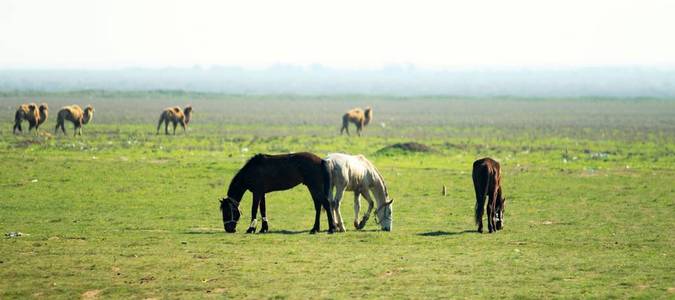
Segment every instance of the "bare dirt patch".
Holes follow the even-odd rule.
[[[378,154],[384,154],[394,152],[420,153],[425,153],[436,152],[436,150],[426,145],[414,142],[408,142],[406,143],[399,143],[387,146],[377,151]]]
[[[95,290],[90,290],[85,292],[81,295],[81,299],[98,299],[100,294],[103,291],[98,289],[97,289]]]

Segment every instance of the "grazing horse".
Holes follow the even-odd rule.
[[[345,130],[349,136],[349,131],[348,126],[350,122],[356,125],[357,131],[357,135],[360,136],[362,130],[365,126],[369,124],[373,117],[373,113],[372,108],[368,107],[364,110],[359,108],[355,108],[345,113],[342,118],[343,121],[341,131],[340,129],[341,136]]]
[[[46,121],[48,113],[47,104],[43,103],[39,107],[34,103],[30,103],[28,104],[23,104],[18,107],[15,113],[15,122],[13,128],[13,133],[16,134],[16,131],[22,132],[21,124],[24,120],[29,122],[29,132],[35,127],[36,133],[40,125]]]
[[[72,122],[74,126],[74,135],[82,135],[82,129],[83,125],[88,124],[93,118],[94,110],[93,106],[89,105],[83,111],[80,106],[76,105],[72,105],[70,106],[66,106],[60,109],[57,115],[57,123],[55,127],[55,135],[60,127],[62,131],[66,135],[65,126],[65,120]]]
[[[193,108],[188,105],[181,111],[180,107],[176,106],[167,108],[163,110],[160,116],[159,122],[157,126],[157,135],[163,122],[165,125],[165,134],[168,135],[169,134],[168,129],[169,123],[173,123],[173,134],[175,135],[177,126],[179,123],[185,132],[188,125],[191,119],[191,115]]]
[[[345,190],[354,192],[354,210],[355,214],[354,225],[356,229],[362,229],[366,224],[372,211],[374,204],[370,194],[372,192],[377,202],[378,207],[376,211],[377,219],[377,223],[381,226],[382,230],[389,231],[392,229],[392,215],[393,209],[392,205],[393,199],[389,200],[387,189],[383,178],[373,164],[362,155],[358,155],[354,156],[340,153],[332,153],[325,158],[331,178],[331,187],[329,193],[329,197],[336,225],[339,231],[344,232],[345,228],[340,210],[340,203]],[[362,194],[369,204],[368,210],[364,215],[359,223],[358,218],[360,207],[360,197]],[[333,190],[335,187],[335,197],[333,197]]]
[[[478,232],[482,233],[483,229],[482,219],[486,196],[488,197],[487,208],[487,213],[488,229],[490,233],[495,232],[502,229],[504,218],[505,199],[502,194],[500,164],[491,158],[485,158],[474,161],[472,175],[474,185],[476,198],[475,215],[475,221],[478,227]]]
[[[225,232],[234,233],[241,214],[239,207],[243,195],[248,189],[253,195],[253,200],[251,212],[251,223],[246,233],[255,233],[257,221],[256,217],[259,204],[262,217],[262,227],[260,232],[268,232],[265,202],[265,193],[290,189],[302,183],[307,186],[314,202],[315,212],[315,223],[310,233],[314,234],[320,230],[320,214],[322,205],[327,213],[329,228],[328,233],[334,233],[333,218],[327,196],[330,183],[330,178],[325,161],[311,153],[302,152],[296,153],[277,155],[258,154],[252,157],[238,172],[232,180],[228,188],[227,197],[220,201],[220,206]]]

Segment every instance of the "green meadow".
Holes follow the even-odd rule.
[[[218,298],[272,299],[431,298],[675,298],[675,100],[583,98],[567,99],[361,96],[229,95],[157,91],[151,92],[82,91],[66,93],[4,92],[0,100],[0,299],[61,298],[131,298],[135,299]],[[314,219],[313,204],[305,186],[266,195],[270,232],[266,234],[244,234],[250,216],[251,194],[246,192],[241,207],[243,214],[236,234],[225,234],[218,205],[235,173],[254,153],[284,153],[310,151],[322,157],[332,152],[366,155],[379,168],[394,199],[393,232],[381,232],[372,217],[365,229],[329,235],[323,213],[321,234],[309,235]],[[471,177],[472,161],[488,155],[501,162],[506,203],[504,230],[494,234],[478,234],[473,219],[475,199]],[[15,106],[27,102],[48,102],[51,115],[38,134],[11,134]],[[69,135],[53,134],[58,108],[71,104],[95,106],[94,120],[83,127],[83,136],[73,137],[72,124],[65,125]],[[175,136],[156,135],[157,120],[163,107],[193,104],[194,117],[186,134],[179,129]],[[339,135],[342,113],[351,108],[371,105],[375,118],[360,137]],[[380,149],[400,142],[418,142],[434,149],[425,153]],[[353,196],[347,192],[341,209],[347,225],[353,222]],[[21,232],[23,236],[7,237],[9,232]]]

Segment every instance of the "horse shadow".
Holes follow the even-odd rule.
[[[309,230],[271,230],[266,233],[262,233],[265,234],[276,234],[289,235],[304,234],[302,233],[307,234],[309,233]],[[318,233],[322,233],[324,232],[320,232]]]
[[[202,235],[219,234],[224,233],[224,230],[186,230],[188,231],[183,231],[182,234],[197,235]]]
[[[468,233],[478,233],[478,231],[476,230],[466,230],[462,231],[453,232],[439,231],[435,231],[429,232],[419,233],[416,235],[429,237],[442,236],[447,236],[460,235]]]
[[[204,235],[221,234],[225,234],[224,230],[188,230],[183,232],[183,234],[196,235]],[[310,230],[300,230],[296,231],[288,230],[271,230],[265,233],[257,233],[257,232],[254,234],[277,234],[290,235],[301,234],[305,233],[308,234]]]

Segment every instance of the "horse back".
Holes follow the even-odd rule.
[[[315,185],[322,181],[324,176],[322,172],[323,165],[321,159],[317,156],[313,154],[304,152],[305,153],[299,153],[276,155],[258,154],[251,159],[247,165],[250,174],[249,179],[256,188],[269,192],[289,189],[294,187],[301,183],[311,186]]]
[[[499,187],[500,183],[500,164],[496,161],[490,158],[482,158],[474,162],[473,167],[472,175],[475,187],[481,189],[490,189],[491,191]]]

